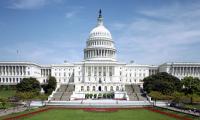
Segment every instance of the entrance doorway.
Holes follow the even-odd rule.
[[[98,90],[101,91],[101,86],[100,87],[99,85]]]

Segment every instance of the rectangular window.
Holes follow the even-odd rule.
[[[88,76],[91,76],[91,67],[88,67]],[[80,76],[80,73],[79,74]]]
[[[94,76],[98,75],[97,74],[97,67],[94,67]]]
[[[84,91],[84,86],[81,86],[81,91]]]
[[[104,65],[103,70],[103,76],[106,76],[106,67]]]
[[[112,76],[112,67],[110,65],[109,70],[109,76]]]
[[[102,72],[102,67],[99,67],[99,76],[103,75],[101,74]]]

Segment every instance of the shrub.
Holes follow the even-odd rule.
[[[41,87],[39,81],[35,78],[30,78],[32,77],[28,78],[23,78],[23,80],[19,83],[18,83],[16,87],[17,87],[17,91],[20,92],[38,92],[39,93],[41,89]]]
[[[94,98],[96,99],[97,98],[97,94],[94,94]]]
[[[104,100],[105,99],[107,95],[106,94],[105,92],[103,95]]]
[[[88,99],[90,95],[91,94],[85,94],[85,99]]]
[[[111,97],[113,100],[114,96],[114,93],[111,93]]]
[[[106,96],[107,98],[111,98],[111,97],[110,93],[107,93]]]
[[[102,97],[102,93],[99,93],[98,96],[98,98],[101,98]]]
[[[93,96],[93,94],[89,94],[89,97],[92,98]]]

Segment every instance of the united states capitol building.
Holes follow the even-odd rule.
[[[103,93],[107,93],[112,92],[115,94],[115,98],[124,98],[124,96],[127,96],[126,89],[126,85],[138,85],[142,87],[144,78],[149,76],[158,72],[166,72],[177,77],[181,79],[186,76],[200,77],[200,63],[194,63],[186,62],[188,63],[180,62],[175,62],[165,63],[158,66],[137,64],[133,62],[127,64],[120,62],[116,59],[116,55],[117,51],[115,47],[115,43],[109,30],[105,27],[103,22],[103,18],[100,10],[97,20],[97,25],[92,29],[86,42],[86,46],[83,52],[84,54],[84,58],[82,62],[71,63],[65,62],[62,64],[40,65],[35,63],[29,62],[9,62],[5,61],[0,63],[0,85],[14,85],[20,82],[24,78],[33,77],[37,79],[41,84],[47,83],[48,77],[53,75],[57,81],[57,89],[64,89],[64,86],[73,85],[74,89],[70,93],[70,99],[80,99],[85,97],[85,94],[90,93],[94,94]]]

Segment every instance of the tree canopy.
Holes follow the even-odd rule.
[[[43,86],[45,93],[49,94],[53,93],[51,92],[55,90],[57,85],[56,78],[51,76],[50,76],[48,80],[48,81],[47,85],[44,85],[44,88]]]
[[[143,87],[146,92],[149,93],[152,91],[156,91],[160,92],[165,95],[169,95],[175,92],[176,91],[180,91],[182,87],[182,85],[180,81],[177,77],[171,75],[165,72],[161,72],[156,74],[145,78],[144,78],[143,82],[144,81]]]
[[[196,94],[200,95],[200,79],[198,78],[193,77],[189,76],[190,77],[184,77],[181,81],[181,82],[183,86],[183,90],[185,93],[186,94]]]
[[[19,83],[17,84],[16,88],[18,92],[34,92],[39,93],[41,89],[41,87],[39,81],[35,78],[29,77],[31,78],[23,78],[23,80]]]

